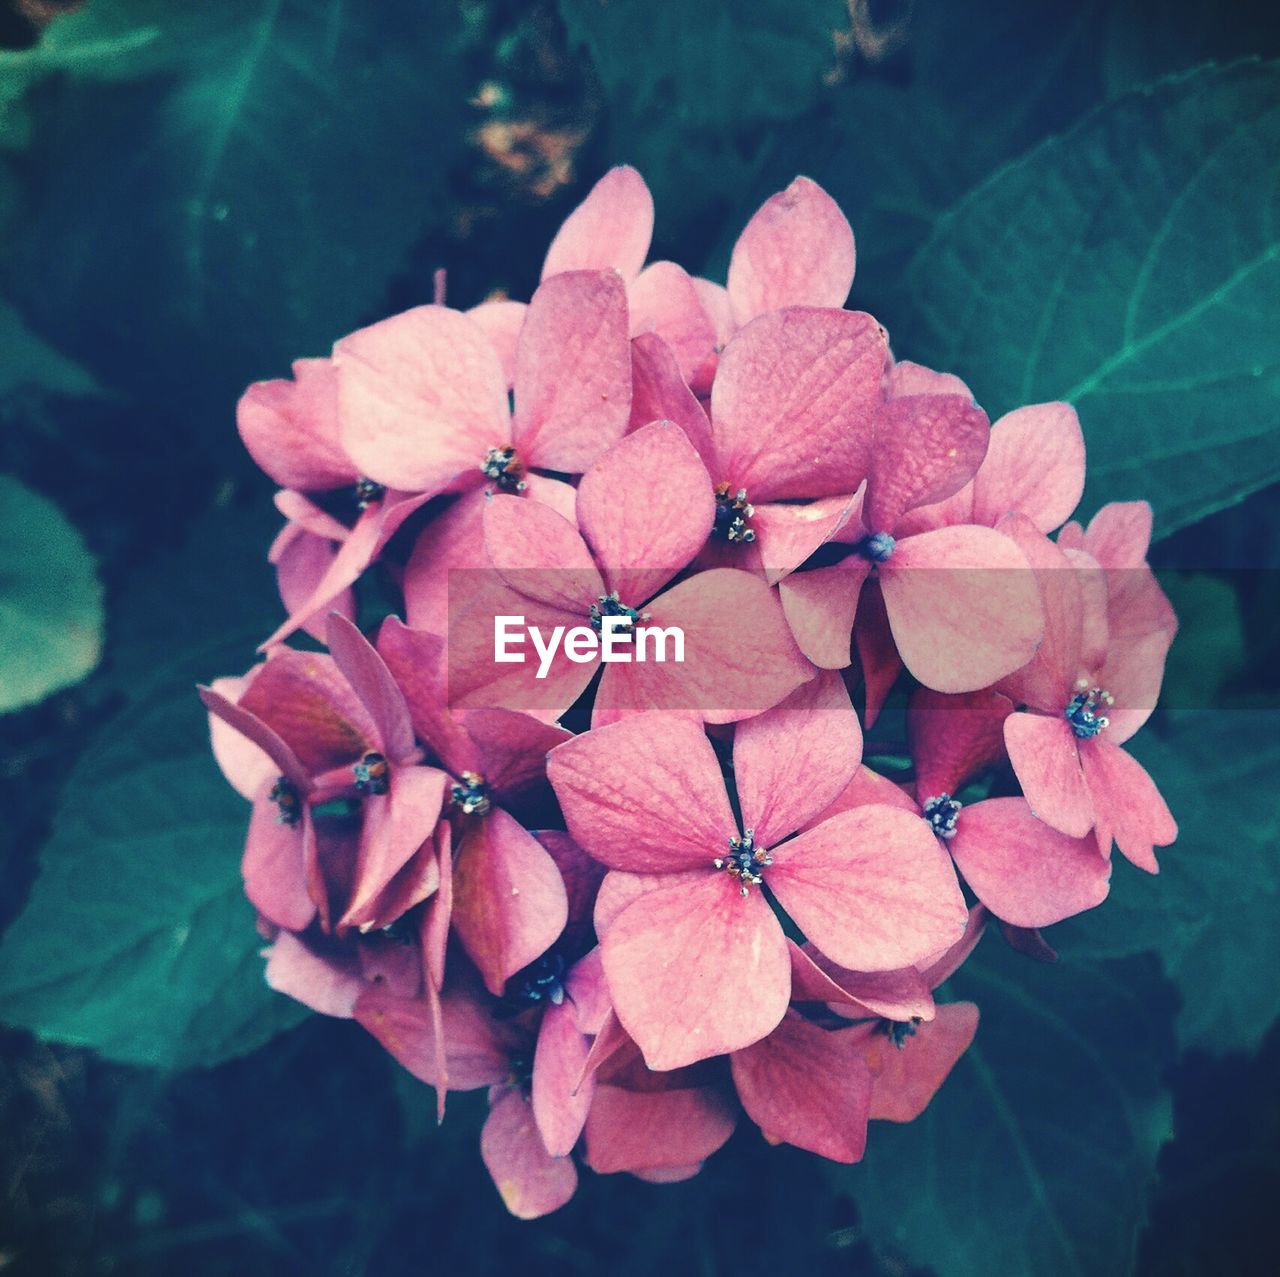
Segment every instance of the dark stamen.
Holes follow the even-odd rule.
[[[711,536],[740,544],[753,542],[756,538],[756,532],[748,526],[755,508],[749,503],[745,488],[732,490],[728,483],[720,483],[715,490],[715,513]]]
[[[527,485],[523,477],[523,467],[512,445],[506,445],[489,449],[480,467],[483,474],[492,481],[499,490],[508,493],[516,493],[524,491]]]
[[[927,799],[923,805],[923,816],[930,824],[935,834],[941,839],[951,840],[956,834],[958,816],[963,805],[945,792],[934,797]]]
[[[1096,736],[1109,725],[1109,718],[1099,710],[1114,704],[1114,698],[1110,693],[1098,687],[1091,687],[1083,677],[1077,683],[1077,690],[1064,709],[1064,715],[1076,736],[1081,739],[1090,739]]]
[[[621,603],[616,590],[609,594],[599,596],[597,602],[591,605],[590,614],[590,626],[598,632],[602,631],[603,618],[611,616],[624,618],[629,622],[628,626],[618,627],[615,632],[624,633],[641,621],[648,619],[648,613],[642,613]]]
[[[357,508],[362,511],[366,510],[370,505],[380,501],[385,494],[386,490],[384,486],[362,476],[356,482],[354,491]]]
[[[452,784],[450,795],[451,804],[459,808],[464,815],[485,815],[491,810],[491,802],[486,782],[482,776],[474,772],[464,771],[461,775],[461,783]]]
[[[363,795],[382,795],[388,793],[390,768],[385,757],[379,753],[370,750],[352,767],[357,791]]]
[[[751,885],[759,885],[762,881],[762,870],[774,862],[766,849],[755,847],[754,830],[748,828],[741,838],[729,837],[729,855],[722,857],[716,857],[713,862],[716,869],[722,869],[740,881],[740,894],[744,897],[748,896]]]
[[[301,799],[297,789],[285,776],[279,776],[269,794],[269,799],[278,806],[277,823],[292,827],[296,825],[301,817]]]
[[[855,552],[874,564],[883,564],[890,559],[894,551],[896,544],[895,538],[887,532],[878,532],[866,537],[855,546]]]

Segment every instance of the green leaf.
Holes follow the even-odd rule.
[[[173,1068],[210,1063],[251,1049],[301,1016],[300,1008],[265,987],[252,908],[243,897],[239,868],[248,807],[226,784],[211,757],[206,717],[194,691],[194,683],[248,666],[254,645],[275,615],[269,577],[261,558],[262,520],[238,510],[205,517],[183,554],[171,553],[136,579],[118,606],[119,644],[113,649],[111,681],[129,697],[125,710],[102,728],[70,773],[29,901],[0,944],[0,1020],[30,1028],[44,1037],[95,1048],[114,1059]]]
[[[1176,1021],[1180,1044],[1216,1053],[1255,1049],[1280,1012],[1280,874],[1280,811],[1275,802],[1275,778],[1280,772],[1280,717],[1275,710],[1221,709],[1178,712],[1163,738],[1147,730],[1132,742],[1132,751],[1150,771],[1180,824],[1177,842],[1160,852],[1161,873],[1150,878],[1117,859],[1110,898],[1101,908],[1056,928],[1051,938],[1066,959],[1154,952],[1180,990],[1183,1004]]]
[[[326,353],[335,339],[379,312],[391,279],[421,235],[445,219],[449,171],[464,147],[468,85],[458,47],[462,26],[456,7],[392,0],[372,6],[310,0],[226,0],[216,5],[171,5],[152,0],[97,0],[48,29],[33,57],[40,72],[21,100],[42,164],[24,182],[25,211],[0,249],[0,272],[8,296],[37,331],[93,370],[102,382],[173,406],[182,422],[209,426],[204,438],[217,446],[235,443],[224,424],[246,381],[285,373],[293,357]]]
[[[103,623],[102,594],[93,559],[78,533],[54,505],[10,477],[0,475],[0,714],[34,703],[57,690],[79,682],[98,664],[101,648]]]
[[[1166,662],[1161,701],[1166,710],[1200,709],[1218,703],[1226,685],[1244,669],[1246,663],[1245,636],[1239,598],[1232,582],[1206,573],[1160,573],[1161,582],[1179,620],[1179,633]]]
[[[571,43],[581,43],[587,47],[611,102],[637,117],[660,116],[669,129],[739,130],[765,120],[788,119],[803,113],[821,93],[823,75],[835,65],[834,34],[850,25],[847,5],[840,0],[705,0],[694,12],[679,4],[644,5],[621,0],[558,0]]]
[[[984,1277],[995,1272],[1031,1277],[1129,1272],[1160,1145],[1171,1136],[1171,1102],[1160,1078],[1174,1051],[1170,1026],[1172,994],[1149,959],[1095,965],[1066,960],[1046,966],[1012,953],[993,935],[953,981],[955,994],[978,1002],[981,1018],[976,1039],[922,1117],[905,1126],[875,1122],[862,1166],[834,1173],[854,1195],[866,1236],[947,1277]]]
[[[1149,496],[1157,510],[1156,533],[1166,535],[1280,478],[1280,451],[1274,446],[1273,421],[1280,398],[1280,357],[1274,337],[1280,317],[1280,64],[1253,62],[1197,71],[1123,97],[994,175],[945,216],[915,259],[907,280],[914,321],[899,350],[964,377],[993,416],[1023,403],[1065,398],[1078,406],[1089,448],[1088,511],[1109,500]]]

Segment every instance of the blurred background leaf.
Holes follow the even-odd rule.
[[[940,221],[912,264],[907,281],[914,308],[904,348],[931,365],[959,372],[994,416],[1022,403],[1066,399],[1078,407],[1088,446],[1087,512],[1110,500],[1149,495],[1156,510],[1156,535],[1164,536],[1280,478],[1280,452],[1273,443],[1280,394],[1280,180],[1280,64],[1244,63],[1176,78],[1117,100],[1074,129],[1003,169]]]
[[[0,1020],[29,1027],[48,1039],[93,1048],[113,1059],[168,1068],[204,1066],[251,1049],[304,1016],[303,1009],[265,987],[252,909],[244,899],[236,847],[243,842],[248,807],[224,781],[209,751],[207,721],[193,688],[197,682],[250,665],[257,633],[246,618],[265,614],[272,587],[262,554],[265,521],[251,510],[223,509],[203,518],[182,550],[165,555],[133,582],[116,607],[112,667],[103,678],[124,701],[71,772],[27,907],[0,940]],[[225,606],[231,596],[246,605],[246,614]]]
[[[217,5],[170,5],[151,0],[99,0],[50,26],[42,44],[0,73],[26,81],[27,142],[42,158],[38,168],[17,163],[23,215],[0,251],[0,281],[33,329],[89,368],[104,383],[165,403],[215,450],[235,446],[227,425],[229,405],[247,380],[281,373],[297,355],[326,353],[335,338],[376,313],[390,278],[426,226],[449,217],[442,193],[462,145],[466,92],[460,56],[465,32],[456,7],[393,0],[374,6],[292,0],[227,0]]]
[[[99,662],[103,629],[102,591],[92,558],[79,535],[53,504],[8,476],[0,475],[0,714],[25,706],[84,678]]]
[[[832,1168],[833,1177],[852,1191],[870,1235],[895,1246],[908,1259],[953,1277],[1005,1272],[1025,1277],[1122,1273],[1130,1269],[1160,1148],[1172,1133],[1170,1100],[1162,1079],[1175,1054],[1171,1021],[1175,995],[1151,959],[1109,963],[1035,964],[990,936],[950,984],[954,996],[975,1000],[981,1012],[977,1039],[924,1114],[910,1124],[874,1123],[866,1162],[857,1168]]]

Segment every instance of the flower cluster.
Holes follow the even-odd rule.
[[[441,299],[357,331],[286,379],[250,386],[238,409],[243,441],[275,482],[286,525],[270,551],[288,617],[249,673],[202,689],[222,770],[253,806],[242,870],[268,948],[267,981],[320,1013],[353,1018],[435,1093],[489,1088],[481,1153],[508,1208],[527,1218],[558,1208],[575,1192],[579,1165],[663,1182],[692,1176],[740,1123],[838,1162],[862,1157],[870,1118],[908,1122],[922,1111],[975,1035],[978,1008],[933,997],[994,919],[1017,948],[1051,953],[1037,930],[1104,901],[1114,849],[1146,871],[1177,829],[1152,780],[1122,746],[1152,712],[1177,620],[1145,561],[1152,525],[1145,503],[1105,506],[1085,528],[1070,521],[1084,486],[1084,443],[1074,410],[1062,403],[1024,406],[991,423],[958,377],[895,359],[875,318],[844,307],[854,276],[854,235],[832,199],[803,177],[765,203],[738,238],[724,287],[648,257],[654,209],[640,175],[622,167],[607,174],[554,238],[534,297],[451,310]],[[544,664],[495,662],[493,618],[513,616],[552,632],[642,621],[682,631],[684,660],[606,665],[558,652]],[[361,631],[354,586],[375,566],[395,611]]]

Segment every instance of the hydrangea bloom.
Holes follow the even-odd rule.
[[[286,525],[270,550],[287,616],[250,672],[203,689],[215,756],[251,808],[243,865],[246,893],[268,944],[268,983],[322,1013],[355,1020],[435,1093],[488,1089],[480,1152],[508,1209],[528,1219],[564,1205],[585,1169],[665,1183],[695,1175],[740,1124],[837,1162],[861,1160],[874,1120],[914,1121],[975,1037],[979,1008],[945,993],[993,917],[1015,949],[1051,954],[1038,929],[1106,901],[1113,847],[1148,871],[1177,830],[1153,782],[1123,747],[1152,711],[1177,620],[1146,562],[1151,510],[1138,500],[1070,523],[1084,486],[1084,438],[1070,405],[1030,404],[990,422],[958,376],[894,358],[875,318],[844,306],[855,276],[854,235],[833,200],[804,177],[765,202],[736,242],[724,287],[649,256],[654,205],[637,172],[608,172],[554,237],[534,297],[452,310],[442,297],[339,339],[330,357],[298,361],[292,378],[250,386],[237,413],[244,444],[275,483]],[[654,664],[602,662],[594,642],[615,627],[635,641],[646,624],[681,632],[680,658]],[[495,624],[504,616],[565,639],[541,660],[499,660]],[[362,633],[363,572],[377,562],[398,591],[392,613]],[[891,778],[864,763],[864,730],[896,717],[907,740],[877,739],[867,756],[899,755]],[[328,651],[283,644],[304,630]]]

